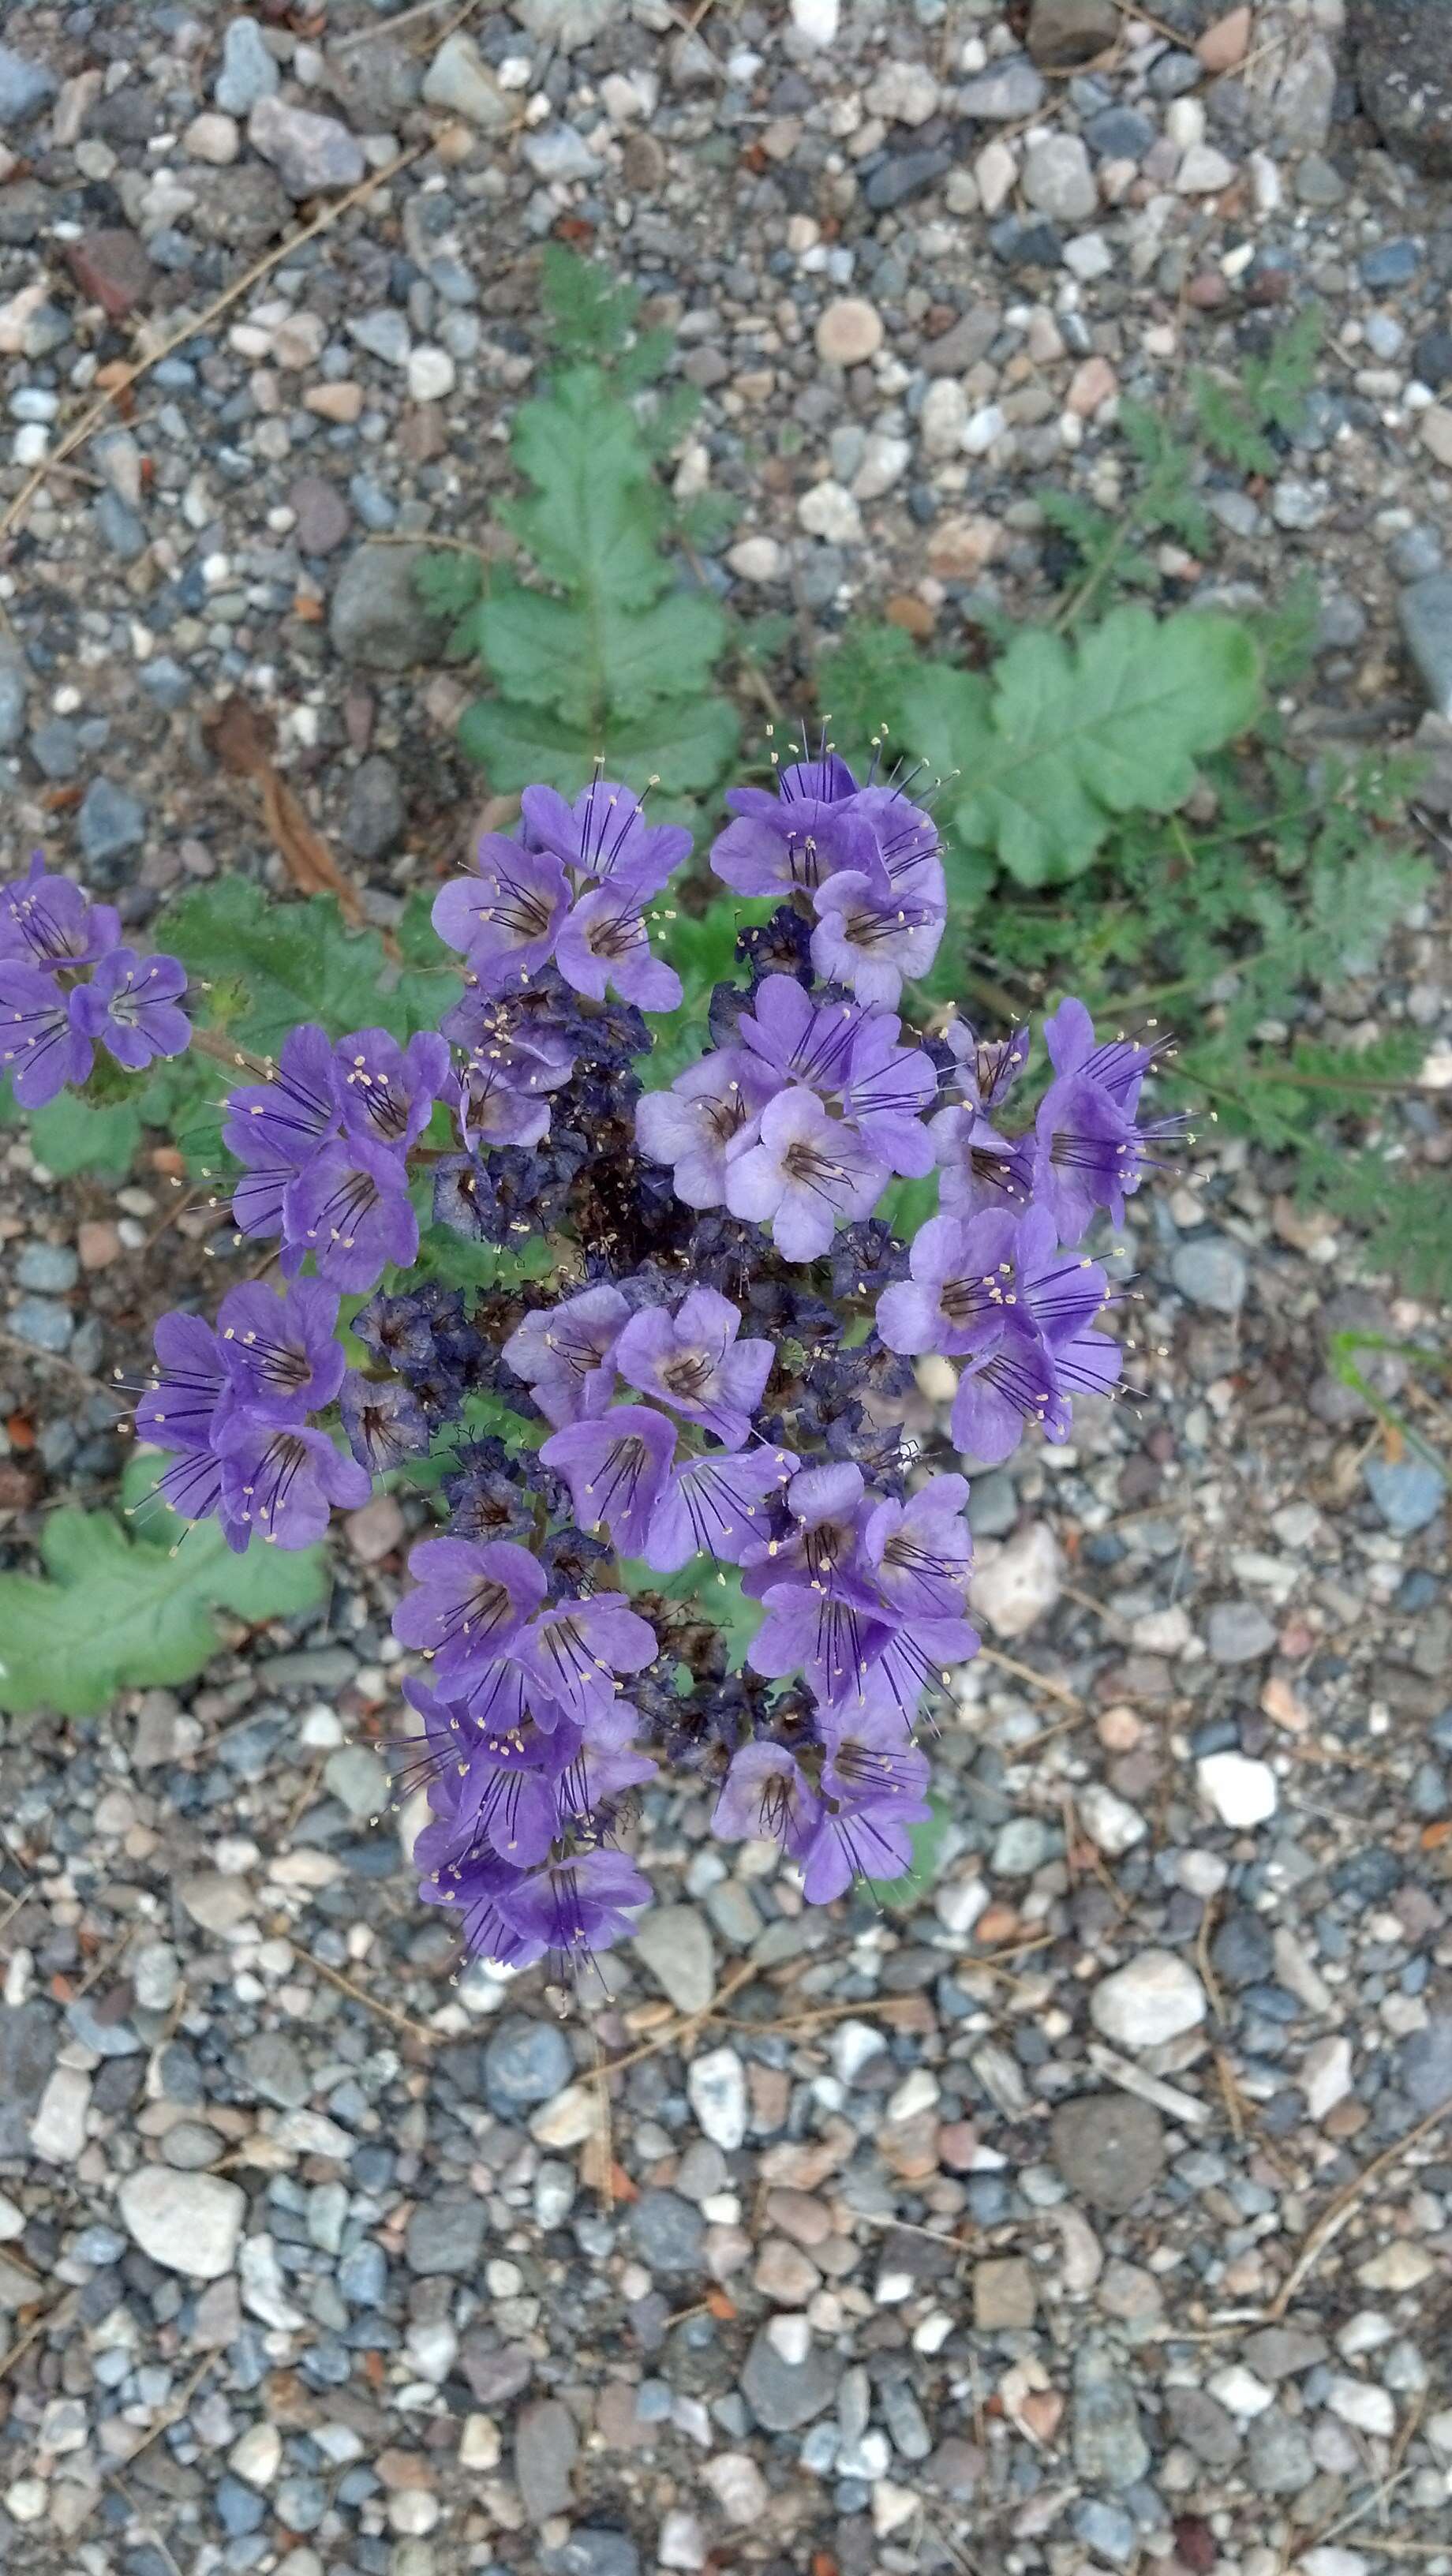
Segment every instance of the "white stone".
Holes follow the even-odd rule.
[[[236,2184],[222,2177],[149,2164],[124,2178],[117,2196],[123,2222],[144,2253],[164,2268],[198,2280],[216,2280],[232,2270],[246,2210],[245,2194]]]
[[[227,166],[236,160],[240,147],[240,132],[234,117],[220,112],[202,112],[186,127],[182,139],[183,148],[189,156],[214,166]]]
[[[1333,2108],[1352,2091],[1352,2053],[1349,2039],[1338,2035],[1319,2040],[1306,2051],[1299,2068],[1299,2082],[1306,2099],[1308,2111],[1313,2120],[1323,2121]]]
[[[921,126],[937,111],[940,95],[938,82],[924,66],[908,61],[890,59],[865,90],[864,103],[870,115],[911,127]]]
[[[1144,1818],[1131,1805],[1102,1783],[1094,1781],[1077,1794],[1076,1807],[1079,1820],[1098,1850],[1110,1857],[1118,1857],[1142,1840],[1148,1829]]]
[[[968,401],[960,384],[954,377],[942,377],[931,382],[924,396],[919,415],[919,432],[925,453],[930,457],[945,458],[959,453],[968,417]]]
[[[40,2160],[55,2164],[74,2162],[81,2154],[86,2142],[86,2120],[92,2093],[91,2077],[77,2070],[58,2065],[49,2078],[30,2128],[31,2151]]]
[[[1325,2400],[1330,2411],[1342,2421],[1358,2430],[1388,2439],[1395,2433],[1396,2417],[1394,2401],[1389,2391],[1378,2385],[1347,2375],[1333,2379]]]
[[[726,558],[729,569],[740,578],[758,584],[768,584],[781,578],[786,568],[786,555],[777,540],[765,535],[752,535],[738,540],[729,550]]]
[[[1231,2413],[1243,2420],[1251,2420],[1267,2411],[1274,2402],[1274,2389],[1261,2380],[1245,2364],[1230,2364],[1214,2373],[1207,2383],[1209,2393]]]
[[[1017,157],[1005,140],[995,137],[983,147],[972,166],[983,213],[991,219],[1001,211],[1016,184],[1018,173]]]
[[[966,422],[960,443],[964,451],[975,456],[985,454],[1003,434],[1008,425],[1005,413],[998,404],[981,406]]]
[[[803,45],[816,49],[827,47],[837,40],[840,21],[840,0],[791,0],[790,16],[793,30]]]
[[[1230,1750],[1205,1756],[1197,1763],[1197,1780],[1202,1799],[1224,1824],[1236,1830],[1250,1829],[1267,1821],[1276,1812],[1278,1797],[1276,1778],[1269,1765]]]
[[[448,36],[437,51],[422,85],[423,100],[462,117],[486,131],[498,131],[512,123],[514,110],[493,73],[485,63],[472,36],[462,29]]]
[[[1206,1998],[1198,1976],[1185,1960],[1170,1951],[1149,1949],[1101,1981],[1091,1996],[1090,2013],[1096,2028],[1114,2044],[1133,2049],[1156,2048],[1194,2028],[1205,2018]]]
[[[1233,184],[1237,174],[1235,166],[1214,147],[1201,143],[1193,146],[1186,152],[1175,179],[1176,191],[1183,195],[1216,194]]]
[[[407,380],[410,397],[416,402],[425,403],[441,400],[454,391],[456,380],[456,369],[454,359],[441,347],[422,345],[412,348],[407,363]]]
[[[1034,144],[1027,153],[1023,171],[1023,192],[1030,205],[1053,219],[1066,222],[1081,222],[1092,216],[1098,208],[1098,195],[1086,144],[1077,136],[1057,132]]]
[[[636,1953],[652,1973],[678,2012],[689,2014],[703,2012],[711,2003],[715,1989],[715,1952],[705,1920],[693,1906],[652,1907],[643,1918],[634,1943]]]
[[[837,544],[850,545],[861,543],[863,528],[859,506],[846,487],[829,478],[811,487],[798,504],[798,520],[807,533]]]
[[[770,2500],[769,2491],[758,2467],[747,2453],[724,2452],[706,2462],[701,2469],[701,2477],[711,2489],[728,2523],[743,2529],[759,2522],[768,2509]]]
[[[686,2091],[693,2111],[703,2134],[727,2154],[737,2151],[744,2144],[748,2112],[748,2099],[745,2073],[742,2061],[733,2049],[723,2046],[696,2056],[688,2066]]]
[[[973,1612],[986,1621],[997,1636],[1011,1640],[1026,1633],[1053,1608],[1061,1593],[1064,1565],[1060,1546],[1046,1523],[1036,1521],[981,1560],[971,1586],[970,1603]]]
[[[900,481],[910,462],[912,450],[908,439],[885,432],[874,432],[868,436],[862,460],[851,486],[853,496],[860,501],[872,500],[882,496]]]
[[[282,2460],[282,2439],[277,2427],[267,2421],[252,2426],[236,2441],[228,2455],[228,2467],[237,2477],[259,2488],[267,2487],[276,2476]]]
[[[1357,2267],[1357,2279],[1370,2289],[1398,2294],[1418,2287],[1438,2268],[1436,2259],[1425,2245],[1417,2245],[1403,2238],[1394,2241]]]

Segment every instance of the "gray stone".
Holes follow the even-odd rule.
[[[1379,245],[1364,255],[1361,262],[1361,274],[1364,283],[1375,291],[1404,286],[1410,283],[1421,262],[1422,254],[1418,244],[1404,236]]]
[[[1246,2441],[1246,2472],[1253,2487],[1263,2495],[1295,2494],[1308,2485],[1317,2472],[1308,2435],[1300,2422],[1292,2420],[1276,2405],[1251,2420]]]
[[[29,2127],[53,2068],[59,2035],[51,2011],[38,2001],[12,2006],[0,2006],[0,2157],[22,2157],[29,2152]]]
[[[80,734],[76,725],[65,717],[54,717],[34,728],[29,739],[30,752],[45,777],[53,783],[66,783],[78,774],[81,758]]]
[[[1299,2327],[1273,2326],[1258,2331],[1249,2337],[1241,2349],[1241,2358],[1257,2377],[1271,2384],[1305,2372],[1326,2359],[1329,2347],[1320,2332]]]
[[[1058,1845],[1059,1837],[1054,1828],[1044,1820],[1031,1816],[1009,1818],[997,1833],[989,1865],[994,1874],[1011,1878],[1028,1878],[1044,1865]]]
[[[1316,208],[1329,208],[1339,204],[1347,194],[1346,183],[1332,163],[1319,153],[1310,153],[1303,158],[1295,174],[1295,194],[1300,203]]]
[[[101,541],[120,562],[133,562],[146,550],[147,538],[145,526],[138,513],[127,505],[115,492],[108,490],[98,495],[93,507],[94,524]]]
[[[1209,1612],[1206,1633],[1209,1654],[1214,1661],[1224,1666],[1235,1666],[1255,1661],[1272,1651],[1276,1641],[1276,1630],[1264,1611],[1252,1601],[1217,1603]]]
[[[275,169],[283,185],[295,199],[354,186],[362,179],[366,166],[362,146],[340,121],[286,104],[274,97],[264,97],[255,104],[248,119],[247,136],[254,149]]]
[[[1074,69],[1111,50],[1118,42],[1123,22],[1115,0],[1033,0],[1026,38],[1029,55],[1038,66],[1053,69]]]
[[[982,305],[971,308],[938,337],[928,342],[923,353],[922,364],[928,377],[957,376],[972,368],[987,352],[1003,327],[1001,310],[994,306]]]
[[[1088,2486],[1106,2486],[1117,2491],[1133,2484],[1146,2475],[1152,2454],[1141,2426],[1133,2386],[1118,2370],[1103,2348],[1093,2342],[1081,2346],[1074,2370],[1071,2439],[1075,2471]]]
[[[1388,1529],[1398,1536],[1412,1535],[1429,1525],[1444,1507],[1447,1493],[1446,1479],[1433,1464],[1413,1457],[1395,1462],[1380,1458],[1369,1462],[1364,1471],[1365,1482],[1378,1511]]]
[[[300,2109],[308,2099],[311,2087],[307,2069],[297,2046],[283,2033],[263,2030],[247,2041],[240,2052],[241,2068],[250,2087],[266,2101],[282,2109]]]
[[[401,368],[406,365],[411,352],[412,340],[407,321],[402,311],[391,305],[366,312],[347,323],[348,334],[358,346],[384,363]]]
[[[714,1950],[705,1920],[693,1906],[678,1905],[651,1908],[643,1918],[634,1940],[634,1949],[679,2012],[692,2013],[707,2010],[714,1996],[716,1981]]]
[[[1072,224],[1087,221],[1098,209],[1098,193],[1084,142],[1076,135],[1056,133],[1033,145],[1026,156],[1021,183],[1028,204],[1057,222]]]
[[[357,857],[370,862],[386,856],[395,849],[404,831],[405,805],[396,770],[387,758],[376,754],[362,761],[350,780],[343,824],[343,839]]]
[[[332,597],[329,622],[330,640],[341,661],[365,667],[400,671],[433,657],[442,646],[446,622],[426,607],[415,589],[415,571],[428,552],[426,546],[362,545],[347,559]]]
[[[493,2032],[483,2052],[483,2075],[490,2106],[498,2116],[508,2119],[559,2093],[574,2077],[574,2061],[565,2035],[556,2025],[522,2015],[511,2015]]]
[[[525,2407],[518,2418],[515,2435],[515,2476],[527,2514],[538,2524],[567,2511],[571,2498],[571,2474],[578,2450],[578,2433],[569,2408],[558,2399],[542,2399]]]
[[[1156,141],[1157,129],[1150,121],[1131,108],[1115,106],[1103,110],[1088,120],[1084,128],[1085,138],[1092,152],[1102,158],[1140,161]]]
[[[1400,581],[1411,583],[1440,572],[1443,568],[1443,552],[1440,532],[1428,523],[1418,523],[1395,537],[1388,549],[1388,561]]]
[[[812,2342],[800,2364],[785,2362],[765,2326],[756,2334],[741,2374],[741,2388],[761,2428],[769,2432],[791,2432],[811,2422],[831,2404],[836,2393],[839,2371],[835,2356],[823,2346]]]
[[[1171,2384],[1165,2390],[1166,2413],[1176,2435],[1208,2467],[1226,2467],[1235,2459],[1241,2446],[1241,2431],[1227,2409],[1205,2389]]]
[[[1138,2532],[1133,2516],[1124,2508],[1097,2498],[1087,2498],[1078,2503],[1073,2511],[1073,2527],[1078,2538],[1100,2558],[1113,2565],[1125,2565],[1137,2554]]]
[[[54,73],[46,66],[18,53],[8,46],[0,44],[0,132],[19,128],[29,122],[56,93],[58,82]]]
[[[1026,55],[1016,55],[967,81],[958,92],[958,108],[965,117],[991,122],[1012,122],[1035,115],[1045,98],[1046,84]]]
[[[320,556],[331,553],[347,540],[353,525],[352,513],[339,485],[324,475],[305,475],[289,489],[288,501],[296,516],[295,539],[303,555]]]
[[[1158,2181],[1165,2165],[1164,2124],[1158,2112],[1135,2096],[1116,2091],[1085,2097],[1059,2105],[1052,2123],[1052,2154],[1064,2181],[1074,2196],[1111,2215],[1126,2212]]]
[[[480,2260],[487,2219],[485,2201],[475,2193],[456,2190],[439,2193],[415,2205],[409,2219],[406,2242],[406,2257],[410,2270],[420,2276],[467,2276],[474,2272]]]
[[[15,1264],[15,1279],[22,1288],[50,1294],[63,1294],[74,1286],[79,1272],[78,1256],[72,1246],[34,1242],[24,1246]]]
[[[1412,584],[1399,595],[1398,613],[1405,644],[1421,679],[1431,708],[1442,718],[1452,718],[1452,573],[1435,573]]]
[[[472,36],[462,29],[447,37],[436,53],[424,80],[422,95],[426,102],[461,117],[488,133],[501,131],[511,124],[515,110],[485,63]]]
[[[1176,1250],[1171,1265],[1172,1281],[1181,1294],[1195,1304],[1227,1317],[1237,1314],[1243,1304],[1248,1286],[1248,1264],[1240,1246],[1225,1238],[1204,1235],[1181,1244]]]
[[[97,776],[88,789],[77,814],[77,829],[82,854],[92,864],[115,859],[141,843],[146,829],[147,808],[140,799],[105,776]]]
[[[28,1296],[19,1300],[7,1319],[9,1329],[14,1336],[34,1348],[60,1354],[68,1349],[75,1330],[75,1319],[69,1309],[50,1299],[38,1296]]]
[[[1452,2015],[1431,2018],[1425,2028],[1409,2035],[1400,2047],[1398,2066],[1400,2084],[1418,2114],[1426,2114],[1439,2109],[1452,2098]]]
[[[563,123],[557,123],[521,137],[521,153],[538,179],[547,183],[585,181],[598,175],[600,162],[575,127]]]
[[[676,2192],[653,2187],[643,2192],[630,2210],[630,2229],[639,2258],[652,2272],[668,2277],[697,2273],[701,2268],[705,2223],[699,2210]]]
[[[222,65],[212,91],[216,107],[237,118],[246,118],[261,99],[275,95],[280,87],[280,69],[277,59],[268,49],[257,21],[251,17],[233,19],[224,31]]]
[[[28,674],[27,666],[8,638],[0,635],[0,755],[16,749],[24,738]]]
[[[1354,67],[1363,109],[1393,152],[1429,176],[1452,174],[1452,18],[1442,0],[1352,0],[1347,26],[1354,49]]]
[[[545,2552],[540,2561],[545,2576],[641,2576],[641,2563],[638,2549],[625,2533],[600,2526],[577,2526],[559,2548]]]
[[[537,42],[566,55],[593,41],[620,16],[619,0],[509,0],[510,13]]]

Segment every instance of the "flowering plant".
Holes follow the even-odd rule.
[[[490,833],[432,905],[436,933],[463,960],[463,995],[413,1037],[300,1025],[226,1095],[237,1242],[264,1260],[216,1311],[163,1315],[136,1432],[168,1457],[156,1489],[188,1521],[215,1516],[231,1547],[306,1545],[392,1471],[433,1463],[442,1529],[414,1546],[394,1633],[429,1669],[402,1685],[417,1728],[400,1750],[400,1790],[428,1792],[416,1853],[425,1901],[449,1909],[469,1950],[513,1966],[595,1952],[625,1932],[651,1892],[616,1839],[633,1795],[668,1759],[712,1786],[717,1833],[777,1839],[813,1903],[906,1870],[929,1776],[918,1728],[979,1643],[966,1612],[972,1553],[961,1472],[925,1473],[900,1417],[923,1354],[958,1365],[952,1445],[985,1464],[1004,1459],[1028,1426],[1064,1441],[1076,1395],[1115,1387],[1121,1350],[1096,1324],[1112,1297],[1104,1269],[1079,1248],[1098,1210],[1119,1219],[1165,1132],[1138,1115],[1154,1047],[1100,1038],[1072,999],[1044,1023],[1050,1077],[1031,1124],[1013,1133],[1001,1121],[1030,1051],[1026,1029],[987,1043],[956,1018],[922,1029],[900,1015],[904,983],[933,963],[946,913],[938,832],[903,780],[858,777],[828,748],[779,768],[772,789],[737,789],[709,862],[728,888],[776,905],[736,941],[742,976],[714,987],[703,1050],[664,1088],[643,1088],[655,1039],[644,1015],[677,1011],[681,979],[652,944],[652,906],[690,853],[690,837],[598,773],[576,799],[530,787],[514,834]],[[24,1104],[85,1076],[96,1040],[127,1066],[183,1046],[190,1026],[183,969],[121,948],[115,916],[39,865],[0,898],[0,1055]],[[499,1254],[489,1286],[470,1294],[420,1264],[420,1221]],[[887,1216],[894,1182],[938,1174],[938,1211],[902,1241]]]

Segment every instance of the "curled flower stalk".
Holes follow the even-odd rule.
[[[1159,1049],[1099,1034],[1074,1000],[1045,1023],[1049,1078],[1031,1118],[1013,1119],[1030,1033],[988,1036],[915,1008],[911,982],[934,961],[947,911],[938,831],[905,779],[857,774],[827,746],[732,794],[709,864],[728,889],[776,907],[737,939],[738,973],[713,992],[704,1044],[667,1085],[648,1089],[655,1015],[679,1008],[681,979],[659,948],[659,897],[690,854],[690,837],[601,771],[574,797],[527,789],[516,830],[485,834],[467,871],[438,888],[431,917],[463,973],[434,1029],[294,1027],[274,1058],[235,1068],[222,1108],[231,1212],[246,1273],[207,1318],[164,1315],[135,1431],[158,1456],[157,1491],[185,1520],[215,1519],[230,1546],[304,1547],[383,1479],[425,1474],[433,1527],[413,1543],[393,1633],[417,1663],[394,1749],[396,1796],[424,1801],[416,1849],[423,1898],[451,1918],[466,1949],[508,1966],[588,1959],[630,1930],[651,1892],[623,1846],[634,1811],[670,1765],[702,1780],[722,1839],[772,1839],[814,1903],[907,1868],[930,1777],[922,1740],[974,1652],[967,1476],[924,1471],[901,1417],[925,1357],[954,1366],[951,1438],[967,1463],[1002,1460],[1027,1431],[1066,1440],[1077,1396],[1114,1390],[1121,1350],[1102,1326],[1111,1287],[1084,1238],[1157,1168],[1174,1130],[1141,1107]],[[180,965],[123,947],[117,917],[38,865],[0,897],[0,1050],[22,1104],[41,1104],[105,1056],[137,1071],[187,1043],[189,1003]],[[893,1228],[889,1191],[931,1180],[937,1207],[908,1240]],[[450,1236],[486,1287],[445,1285]]]

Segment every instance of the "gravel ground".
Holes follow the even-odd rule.
[[[1134,1208],[1127,1240],[1147,1294],[1145,1398],[975,1484],[984,1653],[937,1755],[954,1822],[931,1903],[807,1913],[764,1849],[714,1847],[700,1799],[651,1795],[638,1844],[665,1900],[597,1996],[466,1975],[413,1897],[377,1747],[398,1707],[389,1625],[409,1516],[385,1497],[346,1524],[328,1619],[240,1641],[195,1690],[0,1735],[0,2564],[22,2576],[321,2576],[628,2576],[663,2569],[1393,2576],[1452,2571],[1452,1634],[1442,1480],[1385,1454],[1371,1411],[1322,1373],[1325,1325],[1427,1321],[1348,1279],[1341,1246],[1233,1148],[1203,1182]],[[478,794],[450,747],[460,696],[388,537],[480,534],[538,349],[535,248],[560,227],[640,283],[706,399],[682,472],[745,503],[712,582],[828,635],[862,603],[955,650],[986,606],[1043,607],[1052,567],[1034,488],[1047,474],[1111,505],[1125,469],[1116,397],[1172,400],[1186,362],[1231,366],[1309,291],[1328,315],[1321,387],[1273,485],[1210,479],[1225,546],[1209,570],[1166,548],[1163,597],[1273,598],[1303,563],[1322,586],[1321,654],[1292,726],[1375,742],[1452,719],[1452,580],[1441,572],[1452,463],[1452,35],[1432,0],[1166,1],[1140,21],[1118,0],[732,7],[554,0],[398,17],[346,0],[251,18],[115,4],[6,10],[0,35],[1,801],[11,862],[41,838],[137,923],[188,878],[276,869],[245,791],[215,774],[200,718],[239,686],[275,712],[286,770],[384,918],[460,844]],[[164,1176],[57,1185],[11,1140],[0,1212],[0,1546],[19,1562],[47,1507],[104,1490],[121,1454],[97,1374],[136,1362],[151,1311],[197,1283],[208,1220],[165,1222]],[[1411,1017],[1451,1068],[1447,950],[1435,904],[1342,1018]],[[178,340],[62,467],[36,472],[123,362]],[[298,249],[276,246],[402,154],[414,157]]]

